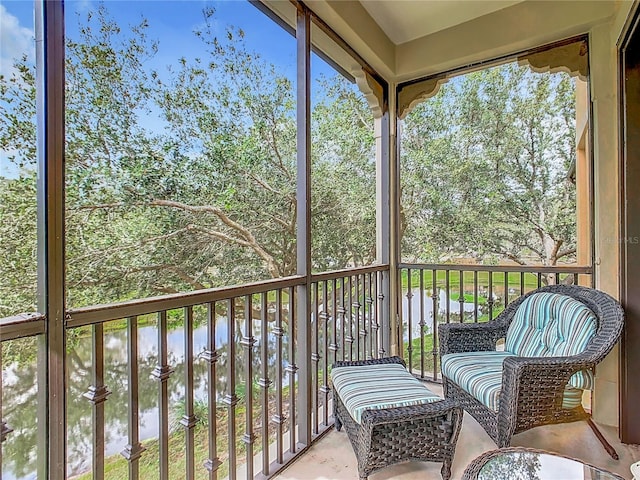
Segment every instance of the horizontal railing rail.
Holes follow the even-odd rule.
[[[38,313],[26,313],[0,319],[0,341],[7,341],[45,333],[46,327],[46,315]]]
[[[311,282],[318,282],[326,280],[329,280],[357,275],[361,275],[378,272],[389,271],[389,264],[377,264],[363,267],[355,267],[319,273],[311,274]]]
[[[552,283],[567,283],[593,285],[593,267],[568,265],[559,266],[448,264],[417,264],[401,263],[398,270],[400,318],[398,337],[404,342],[402,350],[409,370],[421,378],[439,381],[439,353],[438,324],[452,322],[481,322],[493,319],[514,299],[533,289]]]
[[[240,296],[257,294],[271,290],[294,287],[305,283],[305,276],[292,276],[257,282],[242,285],[198,290],[190,292],[179,293],[108,304],[85,307],[67,310],[66,328],[74,328],[117,319],[151,314],[161,310],[168,310],[223,300]]]
[[[405,269],[410,268],[416,270],[446,270],[481,271],[485,271],[517,273],[538,273],[579,274],[593,274],[593,267],[589,266],[572,266],[568,265],[558,266],[510,265],[487,265],[465,264],[422,264],[400,263],[398,269]]]

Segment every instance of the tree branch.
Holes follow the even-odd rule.
[[[74,258],[74,261],[69,263],[73,263],[97,256],[103,257],[106,253],[110,253],[140,248],[140,247],[156,241],[163,240],[176,236],[189,230],[190,228],[186,227],[164,235],[161,235],[145,239],[135,244],[118,246],[103,250],[96,251]]]
[[[279,196],[282,196],[283,194],[281,191],[277,190],[271,186],[265,181],[261,179],[253,173],[251,173],[250,176],[255,181],[266,190],[271,192]]]
[[[184,269],[172,264],[160,264],[158,265],[151,265],[127,269],[125,273],[165,270],[173,273],[186,283],[197,289],[205,289],[207,287],[188,274]],[[158,290],[167,290],[162,288],[158,288]]]
[[[221,222],[240,235],[239,239],[220,232],[215,232],[215,235],[222,240],[237,243],[246,246],[250,248],[267,263],[267,267],[273,279],[281,276],[275,260],[259,243],[251,232],[246,228],[237,222],[233,220],[219,208],[211,205],[205,205],[195,206],[176,201],[158,199],[154,199],[149,204],[153,206],[158,206],[169,207],[196,213],[205,212],[213,214],[218,217]]]
[[[563,250],[558,252],[556,258],[559,259],[566,256],[574,254],[577,252],[577,248],[573,247]]]
[[[252,245],[245,240],[239,239],[223,233],[218,231],[207,229],[194,224],[188,226],[188,230],[196,231],[200,232],[217,239],[225,242],[234,243],[245,247],[249,247]]]

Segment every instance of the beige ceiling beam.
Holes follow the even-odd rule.
[[[614,14],[620,3],[609,1],[557,1],[526,1],[495,12],[397,46],[396,57],[395,81],[401,82],[427,76],[481,62],[487,59],[501,57],[588,32],[592,26],[607,20]]]

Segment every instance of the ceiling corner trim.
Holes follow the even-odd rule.
[[[581,80],[586,81],[589,73],[588,48],[586,40],[576,42],[541,51],[520,56],[517,59],[519,65],[528,65],[535,73],[550,73],[565,72],[572,76],[578,76]]]
[[[400,87],[397,98],[397,115],[399,119],[404,119],[416,105],[436,95],[440,89],[441,85],[448,81],[448,77],[441,77],[437,78],[431,78],[421,81]]]
[[[374,118],[381,118],[386,113],[387,107],[385,96],[385,89],[376,79],[363,69],[361,69],[352,73],[359,89],[364,96],[373,114]]]

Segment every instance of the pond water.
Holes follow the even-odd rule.
[[[36,364],[22,366],[9,365],[4,370],[3,396],[7,423],[14,429],[3,445],[3,479],[8,480],[20,480],[35,479],[37,465],[35,444],[37,436],[36,415],[37,396],[36,377]],[[72,476],[91,469],[92,440],[91,403],[82,396],[91,384],[91,336],[80,338],[68,354],[67,441],[68,475]],[[105,404],[105,456],[120,453],[128,443],[127,334],[126,329],[104,333],[105,383],[111,392]],[[138,328],[139,397],[140,441],[158,437],[158,382],[150,375],[157,364],[157,343],[158,331],[154,325]],[[167,339],[169,364],[175,369],[168,382],[170,412],[176,417],[177,406],[184,398],[184,330],[180,328],[168,332]],[[206,403],[208,390],[207,363],[198,356],[205,350],[207,335],[206,325],[194,329],[194,397],[196,402]],[[219,316],[216,322],[216,346],[221,356],[217,364],[216,392],[219,400],[224,396],[227,385],[227,319]],[[245,382],[243,349],[239,345],[244,322],[236,322],[236,388],[244,389]],[[256,343],[254,347],[254,384],[262,374],[260,336],[261,322],[254,319],[253,326]],[[274,322],[269,322],[269,377],[275,378],[275,336],[271,334]],[[283,362],[286,366],[288,339],[286,333],[283,339]],[[180,418],[171,418],[174,423]],[[283,383],[289,379],[285,376]]]
[[[431,289],[425,289],[421,294],[420,289],[412,289],[411,304],[411,335],[413,339],[420,337],[420,322],[422,318],[425,324],[423,333],[428,334],[432,332],[434,312],[434,306]],[[446,291],[443,289],[439,289],[437,303],[437,315],[439,323],[446,318],[447,300]],[[455,321],[459,321],[460,317],[460,303],[458,299],[453,300],[450,297],[449,304],[450,320]],[[474,302],[463,302],[463,314],[467,322],[474,317],[475,306]],[[405,295],[402,296],[402,318],[407,320],[409,309],[409,298]],[[404,340],[408,341],[408,322],[403,320],[403,330]],[[483,314],[484,305],[478,305],[478,317]],[[423,315],[421,318],[421,302],[423,302]]]

